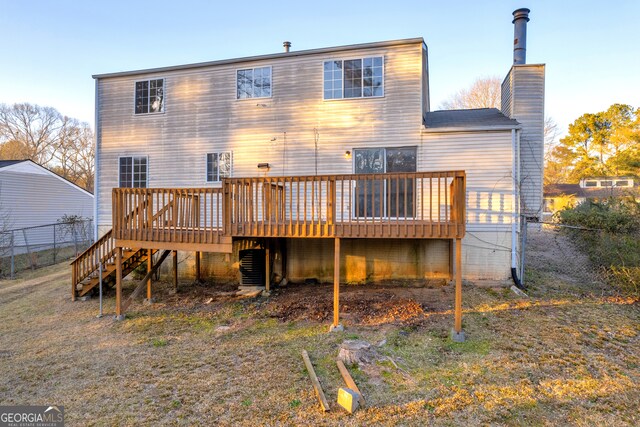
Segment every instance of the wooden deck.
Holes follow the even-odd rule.
[[[426,172],[386,174],[305,176],[256,178],[235,178],[223,179],[222,188],[134,188],[117,188],[113,190],[113,230],[118,246],[135,246],[155,248],[206,250],[209,245],[213,253],[236,237],[337,238],[381,238],[448,239],[463,238],[465,231],[465,173],[461,171],[448,172]]]
[[[116,318],[123,318],[126,309],[146,285],[146,297],[151,300],[151,276],[172,251],[174,285],[177,289],[177,251],[195,251],[197,278],[200,273],[200,252],[216,252],[231,253],[234,239],[307,238],[334,238],[334,307],[333,328],[339,324],[340,239],[449,239],[455,247],[455,287],[455,318],[453,336],[456,340],[464,339],[461,318],[462,309],[461,242],[465,232],[466,204],[466,177],[463,171],[441,172],[237,178],[224,178],[221,188],[114,188],[112,196],[113,228],[72,263],[72,300],[94,288],[98,282],[116,283]],[[147,274],[125,303],[122,298],[122,277],[146,261]],[[266,244],[267,267],[265,288],[269,289],[269,248]],[[165,250],[156,264],[152,259],[155,250]]]

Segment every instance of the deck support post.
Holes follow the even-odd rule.
[[[146,284],[146,292],[147,290],[146,302],[149,304],[153,303],[152,294],[152,279],[150,275],[149,277]],[[149,274],[153,269],[153,250],[148,248],[147,253],[147,274]]]
[[[340,273],[340,238],[335,238],[334,249],[334,286],[333,291],[334,297],[333,306],[334,304],[333,322],[330,328],[330,331],[340,331],[344,330],[343,326],[339,323],[339,295],[340,289],[339,285]]]
[[[270,279],[271,275],[270,268],[270,251],[269,244],[266,244],[265,251],[265,290],[267,293],[270,292]]]
[[[201,253],[198,251],[196,251],[195,254],[195,269],[196,281],[199,282],[201,281],[200,259],[200,257]]]
[[[455,261],[454,250],[454,239],[450,239],[449,242],[449,280],[453,280],[454,278],[454,265]]]
[[[177,293],[178,289],[178,252],[174,250],[172,253],[173,267],[173,278],[174,292]]]
[[[115,316],[116,320],[124,320],[124,314],[122,308],[122,247],[116,247],[116,291]]]
[[[451,337],[454,342],[465,342],[465,335],[462,329],[462,250],[462,239],[456,237],[455,242],[455,307],[454,311],[455,315],[454,328],[451,333]]]

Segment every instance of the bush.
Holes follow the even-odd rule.
[[[567,208],[558,212],[559,221],[564,224],[602,230],[613,233],[636,233],[640,232],[640,204],[634,200],[622,199],[609,199],[602,202],[586,201],[582,203],[574,208]]]
[[[584,227],[591,230],[572,230],[571,234],[586,251],[589,255],[592,262],[602,270],[607,281],[622,293],[640,298],[640,204],[632,200],[615,200],[611,199],[603,202],[584,202],[576,207],[560,211],[558,216],[561,223],[578,227]]]

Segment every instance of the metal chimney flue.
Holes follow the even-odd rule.
[[[528,16],[531,11],[527,8],[521,8],[514,11],[513,14],[514,18],[512,22],[514,25],[514,55],[513,64],[526,64],[526,46],[527,24],[530,20]]]
[[[283,42],[284,52],[290,52],[291,44],[292,43],[288,41],[284,41],[286,42]]]

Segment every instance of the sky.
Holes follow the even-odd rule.
[[[556,121],[562,134],[568,125],[584,113],[602,111],[615,102],[640,107],[640,39],[637,32],[640,1],[505,0],[497,1],[374,0],[353,2],[325,0],[316,2],[251,0],[224,2],[183,0],[163,1],[0,0],[0,103],[26,102],[54,107],[64,114],[94,124],[94,74],[159,67],[280,52],[284,40],[292,41],[292,51],[422,36],[429,47],[430,96],[433,110],[454,93],[472,84],[475,79],[486,76],[504,77],[512,63],[513,34],[512,11],[522,6],[531,9],[527,38],[527,63],[546,63],[546,114]]]

